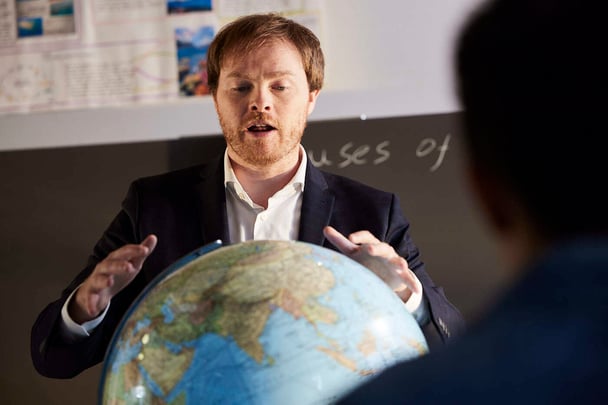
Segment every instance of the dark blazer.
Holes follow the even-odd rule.
[[[150,281],[173,262],[195,249],[218,239],[229,242],[222,157],[209,163],[138,180],[132,183],[120,211],[96,245],[85,268],[62,293],[61,298],[47,306],[41,313],[33,326],[31,338],[31,352],[34,365],[41,375],[59,378],[69,378],[102,361],[113,333],[130,304]],[[431,320],[423,329],[431,346],[459,333],[463,328],[464,322],[459,312],[446,298],[441,288],[436,286],[426,272],[418,251],[408,233],[409,224],[402,214],[397,197],[393,194],[377,190],[346,178],[323,172],[316,168],[308,161],[301,213],[299,240],[335,249],[324,238],[322,230],[324,226],[331,225],[344,234],[366,229],[379,238],[389,243],[405,258],[421,282],[430,307]],[[63,342],[58,332],[60,323],[60,311],[69,294],[88,277],[98,262],[104,259],[112,251],[126,244],[138,243],[150,233],[158,235],[158,244],[135,279],[112,299],[108,313],[89,338],[70,344]]]
[[[557,246],[546,256],[525,272],[523,277],[503,298],[484,320],[447,346],[424,357],[395,366],[384,372],[343,399],[341,404],[608,404],[608,238],[592,240],[580,240]]]

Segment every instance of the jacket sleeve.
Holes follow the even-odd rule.
[[[465,321],[458,309],[447,299],[442,287],[436,285],[427,272],[424,264],[421,259],[419,250],[412,240],[409,232],[410,224],[403,215],[397,196],[393,194],[389,216],[389,223],[385,241],[391,245],[399,254],[407,260],[409,267],[416,275],[423,287],[423,292],[428,304],[429,322],[421,327],[431,349],[442,345],[452,338],[461,334],[465,327]]]
[[[42,376],[57,378],[70,378],[103,360],[107,346],[123,314],[142,286],[140,274],[124,289],[112,299],[109,309],[103,321],[88,337],[75,342],[66,342],[63,338],[61,332],[61,309],[69,296],[93,271],[98,262],[102,260],[112,251],[128,243],[135,243],[139,237],[136,233],[134,225],[135,221],[137,200],[135,189],[131,186],[120,211],[98,242],[88,260],[86,267],[81,271],[61,294],[60,298],[46,306],[38,316],[31,330],[31,355],[34,367]]]

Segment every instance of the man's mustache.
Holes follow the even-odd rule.
[[[254,112],[247,115],[244,120],[244,128],[248,128],[254,125],[267,125],[276,128],[278,127],[277,123],[267,114],[263,112]]]

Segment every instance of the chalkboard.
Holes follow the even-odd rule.
[[[404,214],[411,222],[413,238],[420,249],[428,271],[436,282],[444,286],[447,294],[469,320],[475,319],[483,312],[486,302],[491,301],[504,279],[504,268],[497,258],[494,243],[483,224],[476,206],[468,192],[464,174],[464,160],[460,124],[460,113],[442,114],[367,120],[363,119],[340,120],[309,124],[303,139],[303,144],[311,160],[318,168],[355,179],[374,187],[395,193],[399,196]],[[221,151],[225,145],[222,137],[218,136],[186,138],[173,142],[170,147],[169,166],[176,169],[200,162],[201,157]]]

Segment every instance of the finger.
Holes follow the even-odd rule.
[[[334,245],[340,251],[345,254],[351,254],[357,252],[359,248],[359,246],[352,242],[334,228],[330,226],[326,226],[323,230],[323,232],[328,241]]]
[[[123,260],[107,260],[100,263],[87,281],[87,288],[94,293],[98,293],[104,289],[110,287],[114,284],[114,277],[119,276],[127,276],[133,273],[135,270],[134,266],[129,261]]]
[[[350,234],[348,238],[352,243],[359,244],[374,244],[382,242],[373,235],[373,234],[366,230],[358,231]]]
[[[140,245],[146,247],[147,251],[146,256],[150,254],[153,251],[157,244],[158,239],[157,239],[156,235],[152,234],[149,234],[140,244]]]
[[[138,270],[142,267],[145,260],[151,254],[155,247],[157,243],[157,238],[154,234],[149,234],[140,244],[145,250],[145,254],[132,259],[133,266]]]
[[[119,276],[131,273],[135,270],[132,262],[128,260],[122,259],[110,259],[108,258],[99,263],[95,270],[93,274],[101,276]]]
[[[140,244],[129,244],[124,246],[111,252],[107,257],[108,259],[117,260],[130,260],[134,258],[138,258],[144,256],[148,253],[148,247],[144,246]]]
[[[381,243],[367,244],[362,245],[362,247],[369,255],[382,257],[388,260],[391,260],[399,257],[393,247],[386,243],[382,242]]]

